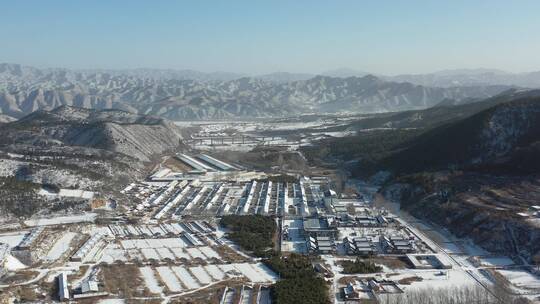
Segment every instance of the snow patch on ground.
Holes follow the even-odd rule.
[[[156,269],[159,274],[159,275],[166,285],[170,292],[178,292],[182,291],[182,288],[179,281],[174,273],[169,267],[163,266],[161,267],[157,267]]]
[[[481,264],[485,266],[499,266],[501,267],[514,265],[514,261],[512,259],[505,257],[482,257],[484,258],[480,258]]]
[[[497,270],[500,274],[504,276],[508,280],[509,280],[511,284],[519,288],[528,289],[540,289],[540,278],[524,270],[514,269],[516,270]]]
[[[24,230],[26,231],[19,231],[1,234],[0,235],[0,243],[4,243],[9,245],[8,246],[12,248],[17,246],[24,238],[28,231]]]
[[[150,292],[154,293],[159,294],[162,292],[162,288],[160,287],[158,282],[155,276],[154,272],[152,268],[148,266],[143,267],[139,268],[146,285],[150,291]]]
[[[70,244],[73,239],[77,234],[73,232],[67,232],[58,240],[56,242],[53,246],[49,251],[45,258],[50,261],[54,261],[58,259],[70,248]]]
[[[25,164],[24,162],[6,159],[0,159],[0,176],[4,177],[13,176],[19,167]]]
[[[10,254],[7,254],[5,258],[5,268],[9,271],[15,271],[26,268],[28,267],[25,265],[16,258]]]
[[[50,218],[46,218],[32,219],[24,221],[26,225],[31,227],[36,226],[58,225],[75,223],[84,222],[93,222],[97,214],[95,213],[86,213],[81,215],[61,216]]]

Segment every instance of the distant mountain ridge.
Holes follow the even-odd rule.
[[[517,73],[511,73],[499,70],[491,69],[460,69],[458,70],[447,70],[433,73],[423,74],[408,74],[386,77],[383,78],[390,81],[409,82],[425,86],[447,87],[460,86],[480,86],[503,85],[507,85],[531,88],[540,88],[540,71],[535,72]]]
[[[421,86],[410,83],[388,81],[372,75],[342,78],[323,76],[301,79],[309,75],[282,73],[258,77],[244,77],[227,80],[210,78],[193,71],[178,76],[175,71],[143,69],[124,71],[74,71],[62,69],[39,69],[10,64],[0,64],[0,114],[18,118],[38,110],[51,110],[61,105],[65,105],[96,109],[117,109],[134,113],[155,115],[174,120],[249,118],[283,116],[319,112],[362,112],[366,113],[396,111],[427,108],[449,99],[459,101],[475,98],[486,98],[507,90],[510,86],[459,86],[446,88]]]

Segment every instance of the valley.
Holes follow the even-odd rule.
[[[291,292],[301,296],[303,288],[317,288],[318,303],[378,302],[383,303],[415,303],[429,293],[442,299],[502,303],[535,302],[540,295],[540,281],[536,264],[536,204],[539,191],[537,178],[528,174],[500,175],[504,162],[495,157],[498,171],[492,171],[491,159],[452,170],[417,173],[385,166],[408,150],[389,146],[412,143],[445,125],[431,108],[417,115],[416,126],[395,124],[395,116],[402,114],[313,115],[261,120],[176,122],[119,111],[95,111],[62,106],[50,112],[37,112],[6,126],[2,160],[5,195],[2,220],[0,242],[4,244],[2,286],[6,296],[32,301],[106,301],[116,299],[179,303],[264,303],[294,301]],[[483,112],[483,105],[447,110],[457,116],[443,116],[457,124]],[[390,145],[372,146],[369,141],[404,131],[410,138],[388,137]],[[302,264],[303,277],[289,274],[289,261]],[[363,148],[344,158],[345,151],[359,138]],[[21,212],[19,198],[24,196],[28,210]],[[31,154],[26,152],[29,143],[39,143]],[[363,161],[364,155],[372,155],[369,167]],[[313,152],[333,142],[329,150]],[[121,282],[124,275],[134,280]],[[65,166],[65,173],[53,174]],[[517,141],[522,145],[535,141]]]

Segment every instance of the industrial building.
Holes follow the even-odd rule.
[[[98,233],[90,237],[76,252],[71,258],[72,261],[80,261],[78,262],[84,261],[84,259],[91,250],[100,243],[105,236],[105,234],[103,233]]]
[[[57,277],[58,287],[58,296],[60,301],[66,301],[70,299],[70,295],[69,291],[67,275],[64,271]]]
[[[29,233],[27,233],[23,239],[12,251],[11,254],[25,264],[30,265],[38,261],[39,257],[36,250],[35,251],[35,246],[38,244],[41,237],[45,228],[42,226],[31,229]]]

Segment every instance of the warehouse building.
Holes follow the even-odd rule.
[[[94,247],[94,246],[98,245],[105,236],[105,234],[103,233],[98,233],[94,235],[83,244],[71,258],[72,261],[83,261],[86,256]]]
[[[60,301],[64,301],[69,300],[70,296],[68,285],[67,273],[63,272],[57,277],[58,285],[58,296]]]

